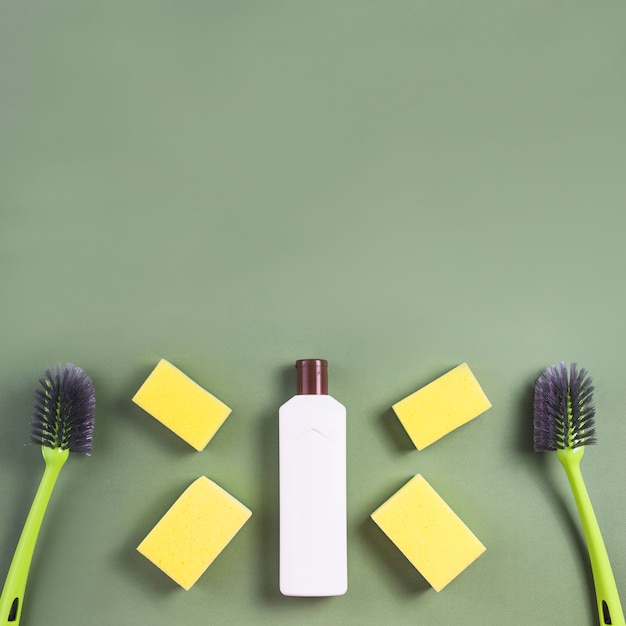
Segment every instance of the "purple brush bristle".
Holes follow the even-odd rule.
[[[95,412],[95,390],[91,380],[80,368],[68,363],[63,370],[58,362],[52,371],[47,369],[39,381],[41,386],[35,390],[35,405],[31,423],[31,443],[42,445],[52,448],[67,449],[87,455],[91,455]]]
[[[580,447],[596,443],[595,430],[595,409],[593,403],[594,386],[588,372],[582,368],[577,370],[577,363],[572,363],[569,372],[565,362],[560,364],[547,368],[537,381],[535,388],[534,405],[534,447],[536,451],[553,451],[559,449]]]

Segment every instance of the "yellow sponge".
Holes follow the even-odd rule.
[[[371,517],[436,591],[440,591],[478,557],[486,550],[483,545],[420,474],[415,476],[374,512]]]
[[[250,510],[212,481],[205,477],[200,477],[187,488],[136,549],[151,561],[184,589],[189,590],[202,574],[237,533],[252,514]]]
[[[135,394],[132,400],[197,450],[203,450],[231,412],[230,408],[189,378],[182,372],[163,358]]]
[[[421,450],[446,434],[476,417],[492,406],[467,364],[463,363],[392,406],[394,411],[417,449]]]

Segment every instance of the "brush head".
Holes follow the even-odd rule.
[[[578,369],[576,363],[572,363],[569,372],[565,362],[560,364],[547,368],[537,381],[535,388],[534,405],[534,447],[536,451],[551,451],[567,448],[575,448],[596,443],[595,430],[595,408],[593,404],[593,395],[594,387],[591,379],[586,370],[582,368]]]
[[[92,439],[95,415],[95,393],[92,381],[81,369],[68,363],[63,370],[58,362],[52,370],[47,370],[39,380],[40,386],[35,392],[35,405],[31,423],[31,443],[37,444],[53,448],[59,448],[90,455],[92,448]]]

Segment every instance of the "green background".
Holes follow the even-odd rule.
[[[572,499],[557,458],[532,452],[532,389],[537,376],[553,362],[576,360],[590,370],[595,382],[599,445],[588,451],[582,464],[622,597],[626,601],[624,316],[625,218],[626,4],[616,1],[315,1],[118,2],[6,0],[0,7],[0,572],[3,578],[44,466],[38,449],[27,445],[32,394],[41,373],[57,361],[78,363],[95,380],[98,403],[93,457],[71,457],[53,495],[31,571],[22,623],[43,625],[288,624],[594,624],[596,619],[589,568]],[[283,598],[278,591],[277,409],[295,390],[293,362],[302,357],[323,357],[330,361],[331,393],[348,408],[349,592],[332,599]],[[252,518],[191,591],[185,593],[134,550],[137,544],[186,486],[205,473],[252,509]],[[440,593],[433,592],[368,518],[373,510],[419,471],[486,545],[488,551]],[[203,453],[194,451],[129,401],[160,357],[165,357],[233,408],[232,414]],[[389,408],[394,402],[465,360],[494,404],[490,411],[421,452],[414,449]]]

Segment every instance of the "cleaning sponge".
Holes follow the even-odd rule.
[[[486,550],[484,546],[420,474],[415,476],[376,510],[371,517],[436,591],[440,591],[478,557]]]
[[[179,436],[198,451],[203,450],[230,413],[231,409],[188,377],[181,371],[163,358],[148,377],[133,397],[134,402]]]
[[[392,406],[394,411],[417,449],[421,450],[446,434],[476,417],[492,406],[467,364],[463,363]]]
[[[136,549],[151,561],[184,589],[189,590],[202,574],[237,533],[252,514],[250,510],[211,480],[205,477],[200,477],[189,486],[139,545]]]

